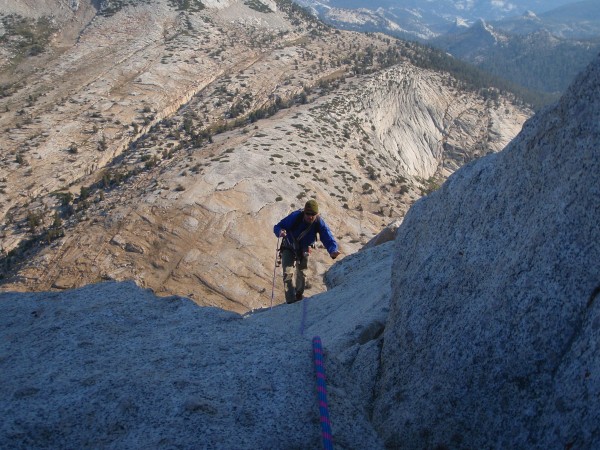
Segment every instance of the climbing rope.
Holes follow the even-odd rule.
[[[317,391],[319,402],[320,419],[322,435],[323,446],[325,450],[333,450],[333,444],[331,426],[328,410],[325,369],[324,365],[322,344],[319,336],[315,336],[312,341],[313,345],[314,363],[317,381]]]
[[[322,439],[324,450],[333,450],[333,440],[328,410],[326,382],[322,343],[319,336],[314,336],[312,342],[313,348],[314,364],[316,376],[321,428]],[[308,297],[302,301],[302,315],[299,333],[304,336],[305,325],[307,313]],[[273,276],[273,280],[271,300],[271,310],[273,306],[275,285],[277,262],[280,242],[278,237],[276,252],[276,259]]]
[[[278,265],[278,261],[280,246],[280,240],[281,239],[277,238],[277,242],[275,255],[275,259],[273,275],[272,288],[271,300],[270,309],[272,309],[273,305],[275,289],[276,272]]]

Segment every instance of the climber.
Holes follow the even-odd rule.
[[[273,227],[275,235],[283,239],[280,248],[286,303],[293,303],[302,299],[306,284],[306,273],[310,252],[316,241],[318,232],[321,241],[332,259],[337,258],[340,254],[337,243],[329,228],[319,213],[319,209],[316,200],[308,200],[303,209],[292,212]],[[294,274],[297,282],[294,285]]]

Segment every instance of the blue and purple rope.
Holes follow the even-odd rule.
[[[321,340],[319,336],[315,336],[312,341],[313,345],[314,363],[317,380],[317,391],[319,402],[320,419],[323,445],[325,450],[333,450],[333,443],[331,425],[328,409],[327,398],[326,380],[323,353]]]

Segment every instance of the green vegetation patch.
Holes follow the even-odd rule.
[[[5,30],[4,34],[0,36],[0,44],[7,47],[16,53],[17,57],[34,56],[43,52],[48,44],[53,33],[57,32],[57,27],[49,17],[41,17],[36,20],[31,18],[26,18],[16,15],[1,16],[1,20]]]
[[[127,6],[136,6],[142,4],[151,4],[153,0],[104,0],[101,4],[98,14],[105,17],[109,17],[115,14],[122,9]]]
[[[22,83],[10,83],[8,84],[0,84],[0,98],[7,97],[8,97],[15,93],[18,89],[22,87]]]
[[[204,4],[199,0],[169,0],[169,5],[179,11],[199,12],[205,8]]]
[[[279,10],[283,11],[294,25],[300,25],[303,21],[308,22],[317,27],[324,29],[328,27],[311,13],[310,9],[299,5],[292,0],[274,0]]]
[[[247,0],[243,3],[252,9],[262,13],[272,13],[273,11],[266,5],[258,0]]]

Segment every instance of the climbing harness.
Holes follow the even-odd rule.
[[[330,419],[329,418],[327,399],[326,378],[323,357],[323,352],[321,340],[319,336],[315,336],[312,341],[313,347],[314,360],[317,382],[317,391],[319,402],[320,419],[322,435],[323,446],[325,450],[333,450],[333,443]]]
[[[303,251],[300,247],[300,242],[309,231],[315,226],[317,227],[316,233],[320,233],[320,223],[317,218],[312,222],[296,237],[292,235],[291,231],[296,229],[299,225],[303,223],[303,214],[300,214],[293,224],[290,228],[290,232],[286,234],[285,239],[285,246],[282,241],[282,249],[287,248],[293,251],[297,260],[303,259],[301,258],[309,255],[305,254],[310,252],[310,250]]]

